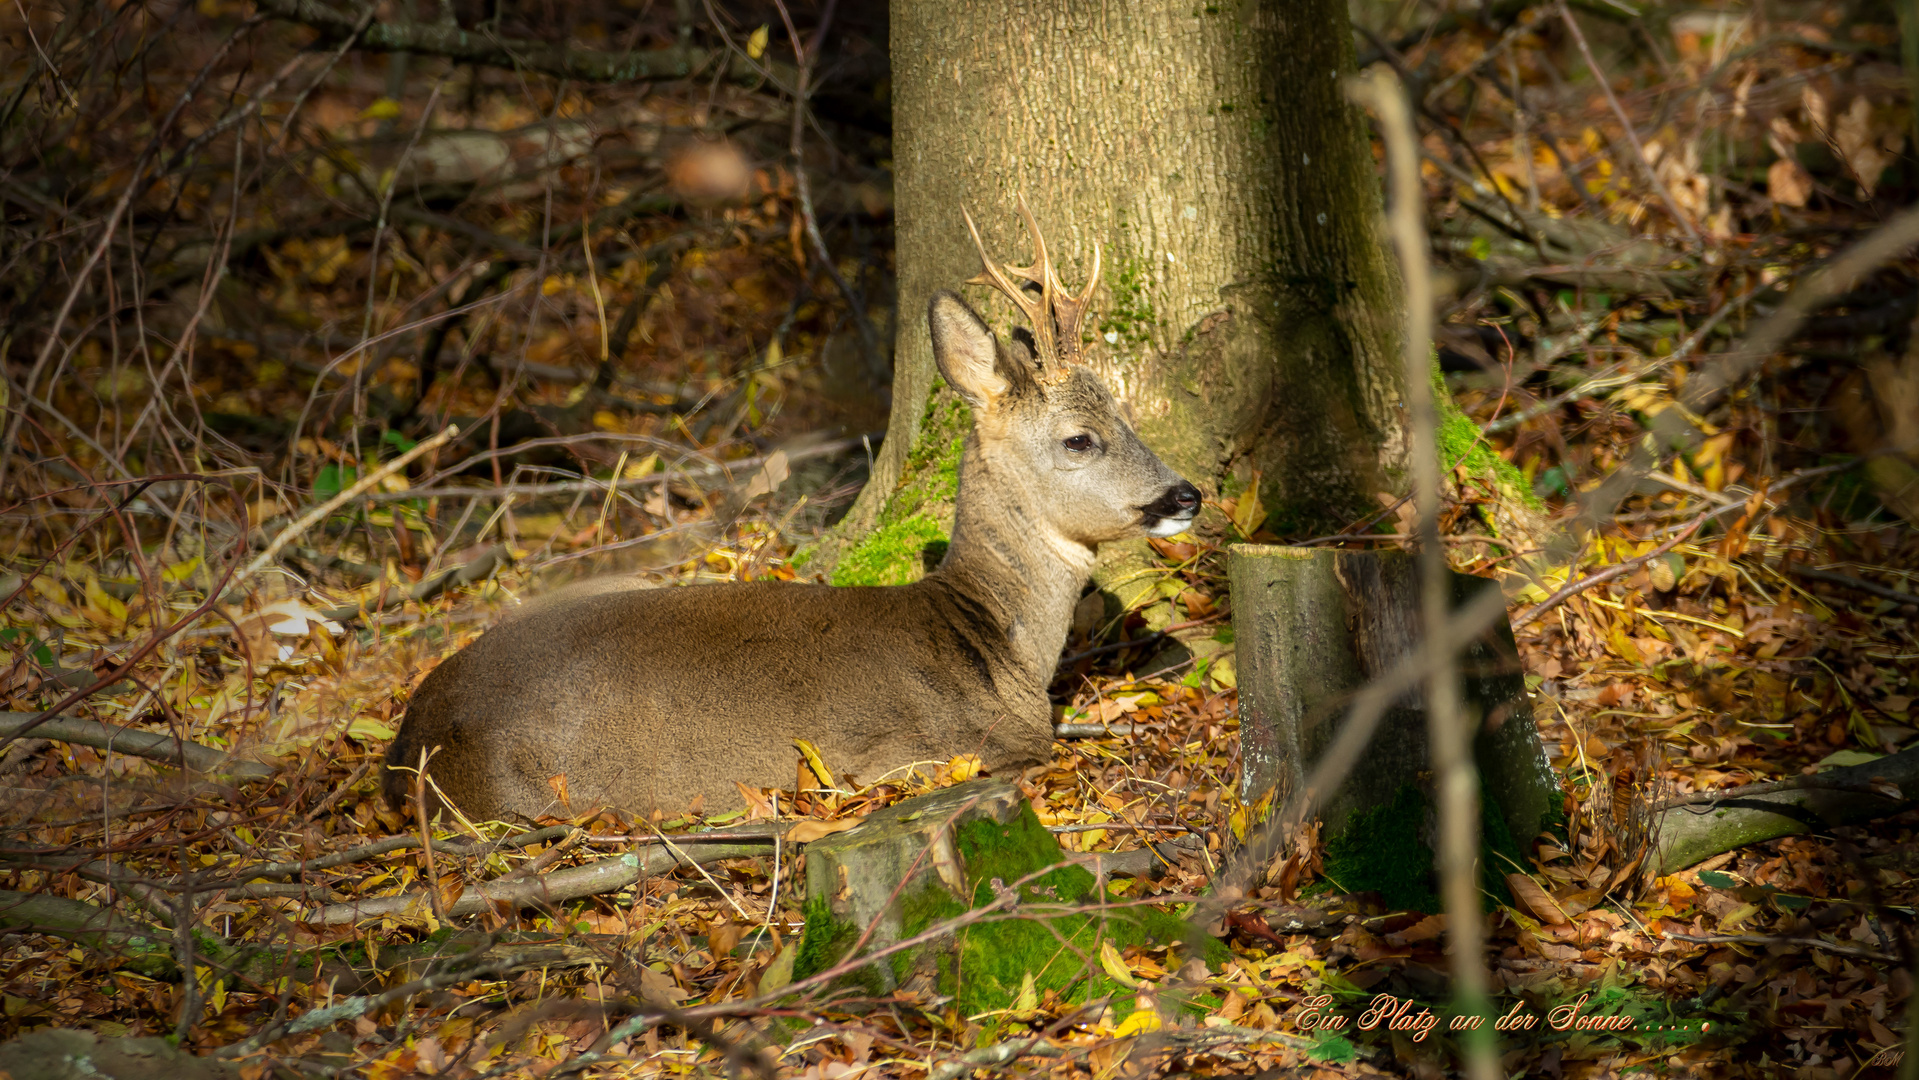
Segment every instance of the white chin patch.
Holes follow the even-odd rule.
[[[1154,525],[1149,528],[1148,535],[1155,538],[1166,538],[1177,534],[1189,528],[1195,518],[1190,516],[1177,518],[1162,518]]]

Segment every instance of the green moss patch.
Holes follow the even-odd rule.
[[[809,899],[804,909],[804,930],[792,964],[792,977],[794,981],[810,977],[835,965],[857,941],[861,932],[859,926],[836,919],[826,899],[817,896]],[[850,974],[846,983],[857,986],[869,994],[876,996],[884,993],[884,988],[871,968],[862,968]]]
[[[1436,891],[1435,855],[1423,837],[1432,810],[1429,798],[1412,784],[1401,785],[1390,803],[1353,814],[1346,829],[1325,842],[1324,874],[1327,880],[1347,892],[1376,891],[1390,907],[1435,913],[1444,909]],[[1527,871],[1521,847],[1511,833],[1497,799],[1481,791],[1481,890],[1492,901],[1510,905],[1513,901],[1504,881],[1505,873]]]
[[[1439,412],[1439,424],[1436,434],[1443,470],[1450,470],[1464,464],[1473,475],[1490,478],[1499,494],[1516,499],[1530,509],[1542,510],[1543,504],[1522,472],[1491,449],[1488,443],[1480,438],[1480,429],[1454,402],[1437,362],[1436,354],[1431,370],[1433,389]]]
[[[1434,854],[1422,836],[1430,808],[1427,798],[1413,785],[1402,785],[1390,803],[1351,815],[1347,828],[1325,841],[1324,876],[1346,892],[1378,892],[1390,907],[1431,912],[1442,910],[1433,886]]]
[[[917,580],[942,556],[949,538],[958,486],[958,467],[972,419],[968,406],[936,380],[916,441],[903,467],[901,479],[885,503],[872,530],[837,560],[829,580],[832,585],[901,585]]]
[[[1104,971],[1098,959],[1101,944],[1159,946],[1183,942],[1217,968],[1229,957],[1223,945],[1169,912],[1142,906],[1090,912],[1071,907],[1093,902],[1095,879],[1087,870],[1064,862],[1056,840],[1025,807],[1010,825],[979,819],[960,826],[954,839],[965,867],[971,904],[965,904],[931,876],[919,890],[901,898],[901,933],[907,939],[995,900],[1001,890],[1018,885],[1021,905],[1012,919],[1001,914],[959,930],[950,949],[933,957],[940,993],[952,995],[962,1015],[972,1016],[1008,1008],[1016,1003],[1029,973],[1041,999],[1050,991],[1071,1004],[1109,996],[1122,1014],[1131,1008],[1138,991],[1121,985]],[[796,980],[835,965],[858,936],[858,929],[837,920],[823,900],[808,904],[805,936],[793,966]],[[895,978],[902,981],[914,967],[914,957],[901,953],[889,958]],[[877,981],[870,975],[848,982],[870,990]],[[1200,1010],[1208,1003],[1198,999],[1186,1007]]]
[[[1160,321],[1147,294],[1147,277],[1144,261],[1125,257],[1119,260],[1108,280],[1109,301],[1098,328],[1102,335],[1111,334],[1110,343],[1137,346],[1148,343]]]
[[[941,555],[949,539],[946,531],[931,514],[921,514],[896,523],[882,525],[839,560],[829,581],[836,586],[879,585],[900,585],[910,583],[923,575],[929,548],[936,546]]]

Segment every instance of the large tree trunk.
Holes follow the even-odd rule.
[[[953,288],[980,269],[960,213],[970,209],[993,256],[1024,262],[1030,249],[1013,207],[1024,192],[1070,287],[1084,280],[1096,241],[1108,252],[1090,360],[1132,411],[1140,434],[1167,462],[1210,493],[1233,492],[1257,474],[1271,529],[1287,536],[1337,525],[1377,506],[1373,493],[1404,490],[1399,280],[1378,232],[1379,185],[1362,115],[1344,99],[1340,79],[1354,66],[1346,4],[1337,0],[1259,0],[1214,6],[1171,0],[1110,4],[1045,0],[986,0],[965,4],[894,0],[892,18],[899,325],[891,422],[870,483],[821,557],[841,583],[907,580],[917,575],[920,551],[950,524],[950,453],[966,419],[936,388],[932,353],[921,313],[934,289]],[[1010,330],[1011,307],[981,291],[968,298]]]

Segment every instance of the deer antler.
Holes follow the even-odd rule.
[[[1043,236],[1022,195],[1018,199],[1018,209],[1032,237],[1035,253],[1031,267],[999,266],[988,257],[974,221],[962,207],[962,211],[985,270],[965,283],[987,285],[1003,293],[1027,318],[1039,347],[1037,360],[1041,368],[1040,381],[1053,384],[1065,378],[1067,365],[1081,363],[1080,326],[1100,277],[1101,249],[1096,241],[1092,271],[1083,291],[1076,296],[1068,293],[1058,279],[1049,258]],[[1011,279],[1015,277],[1041,286],[1038,302]]]

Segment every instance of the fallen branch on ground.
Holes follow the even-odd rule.
[[[362,861],[395,851],[415,849],[423,845],[420,836],[410,834],[390,837],[362,846],[298,862],[273,863],[237,868],[237,874],[247,880],[264,877],[284,878]],[[567,834],[572,827],[560,825],[548,827],[504,838],[496,843],[484,843],[446,839],[434,841],[440,851],[461,857],[486,854],[497,851],[517,849],[559,838]]]
[[[1715,356],[1721,361],[1687,380],[1681,402],[1694,413],[1704,415],[1727,390],[1753,372],[1765,360],[1784,347],[1807,316],[1851,288],[1866,274],[1902,254],[1919,241],[1919,207],[1908,207],[1886,220],[1882,225],[1815,270],[1798,276],[1781,304],[1749,333],[1743,341]]]
[[[684,79],[718,60],[728,61],[723,52],[686,45],[643,51],[612,52],[563,46],[543,41],[498,37],[490,33],[469,31],[453,23],[369,22],[317,0],[262,0],[260,8],[276,18],[304,24],[333,36],[345,36],[362,24],[358,45],[367,51],[412,53],[591,82],[648,82]],[[737,57],[726,63],[726,76],[737,82],[755,83],[763,76]],[[790,67],[767,58],[763,60],[778,80],[791,87],[796,73]]]
[[[62,938],[90,951],[119,955],[125,968],[153,978],[178,972],[172,955],[171,932],[130,920],[115,912],[87,902],[43,894],[0,890],[0,925],[10,930],[36,932]]]
[[[1784,836],[1804,834],[1886,817],[1913,805],[1919,786],[1919,746],[1872,761],[1766,785],[1753,785],[1768,790],[1704,793],[1709,802],[1671,806],[1658,813],[1654,870],[1661,875],[1677,872],[1719,853]]]
[[[0,890],[0,926],[11,932],[38,933],[62,939],[102,955],[114,957],[118,967],[155,978],[177,978],[180,970],[174,954],[174,934],[170,929],[146,924],[92,903],[44,894]],[[565,942],[548,935],[506,935],[510,940],[490,940],[470,932],[441,942],[432,940],[380,949],[378,962],[363,969],[341,964],[341,973],[376,974],[472,951],[478,944],[511,969],[579,967],[606,962],[608,950],[624,943],[620,935],[569,935]],[[263,978],[279,973],[296,957],[337,954],[337,942],[311,948],[262,947],[227,943],[204,932],[195,933],[198,958],[227,973]]]
[[[1837,954],[1892,963],[1900,962],[1898,957],[1876,951],[1842,945],[1814,937],[1776,937],[1764,935],[1699,935],[1680,933],[1667,933],[1662,936],[1670,939],[1705,944],[1739,944],[1759,946],[1794,946],[1815,948]]]
[[[226,775],[245,780],[270,778],[278,772],[273,766],[240,758],[225,751],[163,734],[110,725],[66,716],[54,716],[35,724],[36,713],[0,712],[0,739],[30,732],[31,736],[146,758],[208,774]]]
[[[326,619],[343,622],[362,618],[411,602],[422,603],[432,600],[450,588],[470,586],[491,576],[499,566],[510,560],[511,556],[505,545],[495,545],[462,566],[450,568],[416,583],[409,589],[389,596],[383,601],[370,606],[344,605],[325,610],[321,613]]]
[[[307,512],[273,538],[262,552],[236,577],[235,584],[241,582],[273,561],[282,549],[341,506],[351,502],[385,479],[402,471],[415,459],[435,451],[459,434],[457,425],[448,425],[445,429],[430,438],[421,441],[405,452],[360,478],[350,486]]]
[[[471,916],[497,907],[511,909],[545,906],[568,900],[617,891],[644,878],[669,871],[681,861],[668,849],[654,849],[643,853],[629,852],[534,878],[486,882],[469,889],[445,909],[449,917]],[[424,890],[399,895],[328,905],[306,913],[300,918],[309,924],[338,925],[376,918],[420,916],[429,910],[429,897]],[[763,854],[767,850],[763,841],[756,843],[717,844],[687,856],[687,860],[695,865]]]
[[[1838,585],[1904,604],[1919,604],[1919,596],[1912,593],[1903,593],[1893,588],[1847,574],[1813,568],[1794,563],[1788,563],[1783,568],[1794,575]]]
[[[737,461],[702,465],[637,477],[601,480],[596,479],[542,483],[513,484],[468,488],[418,488],[395,492],[379,492],[368,497],[369,502],[380,503],[432,498],[447,499],[469,498],[534,497],[599,492],[615,486],[624,491],[666,483],[677,478],[694,478],[739,473],[760,468],[772,458],[773,453]],[[838,439],[812,446],[783,452],[788,463],[835,455],[860,447],[869,436]]]

